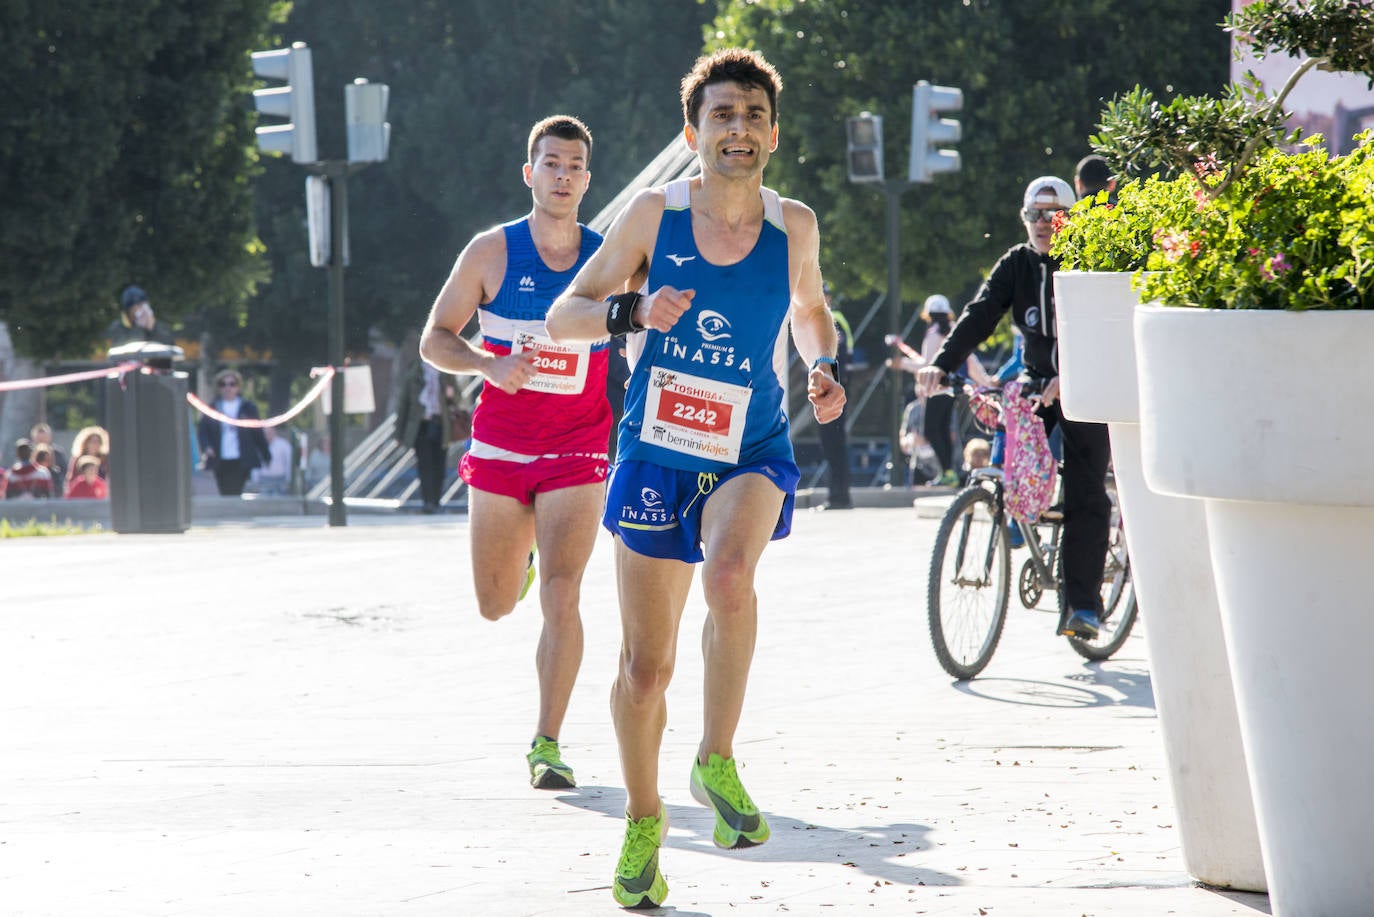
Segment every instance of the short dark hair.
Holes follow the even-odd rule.
[[[733,82],[747,87],[762,89],[768,96],[770,107],[770,124],[776,124],[778,117],[778,96],[782,89],[782,79],[774,67],[758,52],[741,48],[726,48],[698,58],[693,67],[681,80],[681,99],[685,123],[696,128],[706,85],[723,82]]]
[[[569,115],[554,115],[541,120],[534,125],[529,134],[527,149],[528,162],[533,164],[535,159],[535,150],[539,140],[546,136],[552,136],[565,140],[582,141],[586,146],[586,162],[589,167],[593,142],[590,130],[581,120]]]
[[[1078,162],[1075,171],[1075,177],[1083,184],[1083,197],[1106,189],[1109,183],[1114,177],[1105,159],[1099,155],[1093,154],[1085,157]]]

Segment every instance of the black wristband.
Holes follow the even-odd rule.
[[[606,317],[606,329],[613,336],[623,336],[630,333],[640,332],[646,329],[634,322],[633,313],[634,309],[642,297],[636,292],[613,295],[608,301],[608,309]]]

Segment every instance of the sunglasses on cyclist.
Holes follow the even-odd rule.
[[[1023,219],[1027,222],[1034,223],[1038,221],[1051,222],[1057,214],[1066,212],[1068,208],[1052,208],[1048,209],[1032,208],[1027,208],[1022,211]]]

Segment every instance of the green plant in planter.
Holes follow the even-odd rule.
[[[1121,186],[1115,202],[1108,203],[1106,192],[1078,202],[1068,214],[1056,217],[1051,254],[1060,259],[1060,269],[1108,272],[1136,271],[1146,267],[1150,254],[1156,250],[1155,227],[1167,214],[1182,214],[1195,204],[1196,185],[1191,178],[1182,177],[1168,181],[1155,177],[1144,181],[1130,182]]]
[[[1198,191],[1191,208],[1161,208],[1155,215],[1154,250],[1149,253],[1140,287],[1144,300],[1207,308],[1260,309],[1374,309],[1374,144],[1368,131],[1352,153],[1332,160],[1320,146],[1295,155],[1268,148],[1235,178],[1225,197],[1213,199]]]
[[[1256,83],[1230,87],[1224,98],[1180,97],[1163,106],[1140,86],[1108,103],[1092,145],[1123,176],[1151,176],[1123,185],[1114,209],[1081,201],[1060,224],[1053,251],[1067,270],[1150,270],[1135,278],[1144,298],[1177,305],[1253,309],[1374,308],[1374,249],[1368,229],[1374,214],[1370,134],[1361,135],[1359,149],[1334,161],[1319,147],[1303,152],[1283,152],[1275,147],[1297,141],[1297,134],[1283,134],[1283,102],[1302,74],[1313,67],[1364,73],[1374,86],[1374,0],[1257,0],[1228,18],[1227,25],[1261,57],[1273,52],[1307,56],[1273,99],[1265,98]]]

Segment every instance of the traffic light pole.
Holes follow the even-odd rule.
[[[314,164],[309,171],[323,176],[329,182],[330,194],[329,312],[328,317],[328,364],[336,369],[331,382],[331,407],[329,419],[331,484],[330,493],[329,526],[346,526],[344,462],[345,452],[345,380],[344,376],[345,342],[344,276],[348,202],[347,177],[365,165],[342,160],[328,160]]]
[[[329,185],[329,276],[328,361],[335,371],[330,385],[331,407],[329,424],[331,481],[329,519],[330,526],[346,526],[344,466],[345,444],[345,342],[344,275],[347,246],[347,176],[371,163],[387,160],[391,128],[386,119],[390,87],[359,78],[344,87],[348,156],[346,160],[317,160],[312,52],[305,42],[295,42],[289,47],[250,54],[255,75],[271,80],[284,81],[287,85],[253,90],[254,103],[259,113],[288,118],[290,122],[256,127],[259,145],[267,152],[285,153]],[[307,180],[307,206],[312,266],[324,266],[323,253],[315,247],[322,220],[315,204],[323,205],[323,196],[314,180]]]
[[[880,186],[886,199],[887,275],[887,310],[889,335],[900,336],[902,332],[899,239],[901,195],[915,184],[902,179],[886,179]],[[893,487],[898,486],[901,450],[900,446],[903,409],[904,375],[900,369],[890,373],[889,450],[888,484]]]
[[[847,157],[849,181],[876,185],[886,198],[888,334],[899,337],[902,332],[899,247],[900,201],[902,193],[915,185],[930,182],[935,174],[960,170],[960,153],[940,147],[960,140],[961,130],[958,121],[939,117],[942,112],[959,110],[963,103],[962,91],[956,88],[932,85],[925,80],[913,85],[911,152],[907,179],[886,179],[883,161],[882,117],[866,111],[846,119]],[[889,457],[888,486],[895,486],[898,480],[903,404],[903,374],[899,369],[890,374]]]
[[[344,270],[344,236],[347,225],[347,178],[350,165],[345,161],[332,160],[324,163],[324,174],[330,184],[330,241],[328,361],[336,369],[331,381],[331,412],[329,422],[331,445],[330,451],[331,471],[331,499],[329,511],[329,526],[346,526],[344,463],[345,450],[345,390],[343,366],[345,355]]]

